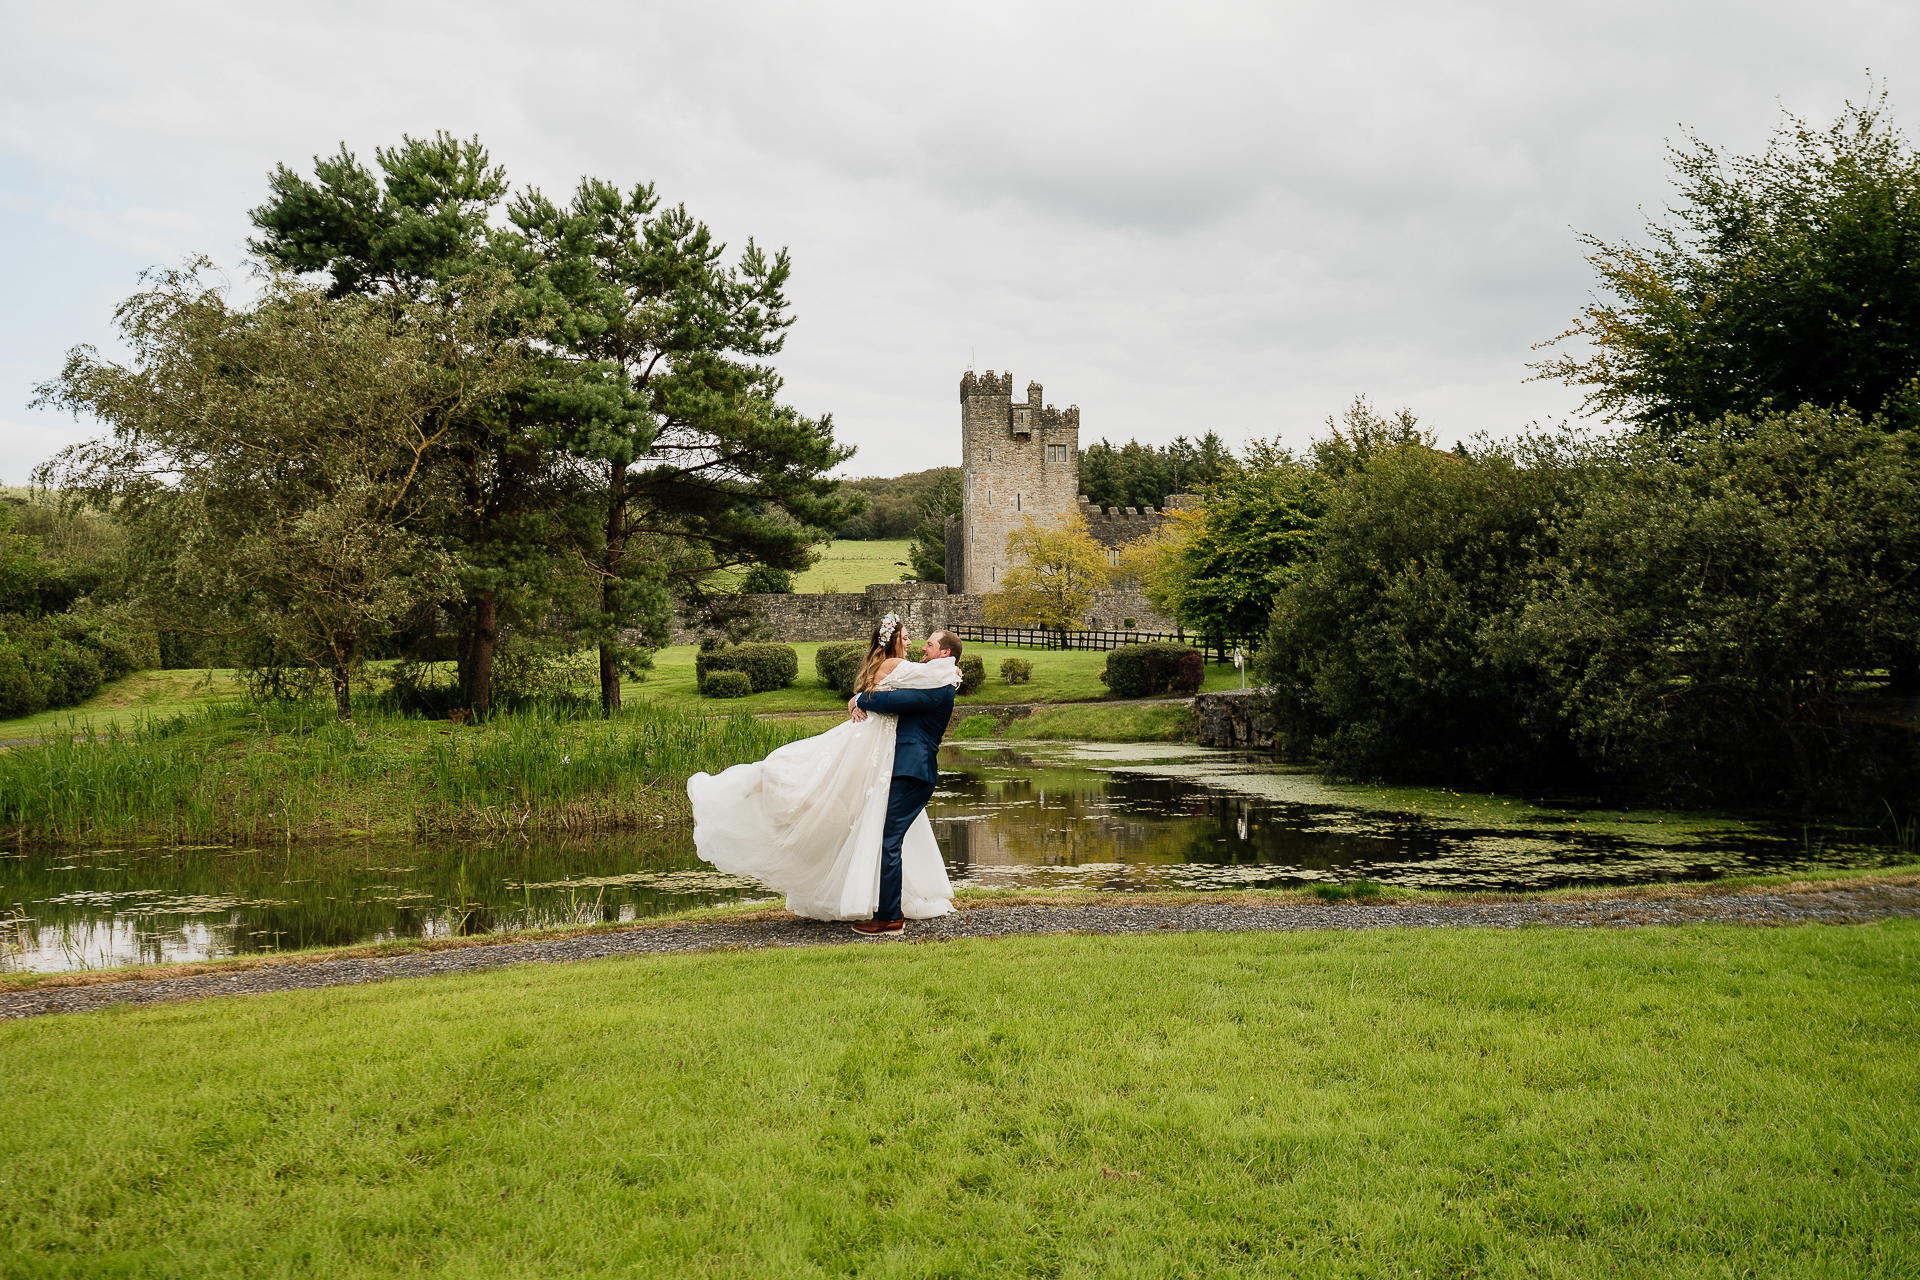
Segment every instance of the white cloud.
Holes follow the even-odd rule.
[[[1485,1],[1471,4],[988,4],[938,12],[881,4],[565,4],[528,14],[501,4],[43,6],[20,15],[0,66],[0,224],[40,247],[29,271],[0,253],[9,277],[73,289],[0,324],[11,365],[104,333],[102,297],[126,293],[137,266],[204,250],[233,263],[270,169],[346,143],[363,156],[407,133],[479,134],[515,178],[563,194],[582,174],[655,183],[731,241],[790,246],[799,323],[781,364],[793,402],[827,412],[863,451],[851,469],[887,473],[951,461],[958,451],[954,384],[968,360],[1045,381],[1053,400],[1081,404],[1090,434],[1158,439],[1211,427],[1234,439],[1282,432],[1297,443],[1356,392],[1417,409],[1448,439],[1570,412],[1578,398],[1562,387],[1523,381],[1529,345],[1563,328],[1589,287],[1572,228],[1625,235],[1666,198],[1663,142],[1688,126],[1737,149],[1762,144],[1782,103],[1819,119],[1865,91],[1869,63],[1905,102],[1919,89],[1915,9],[1905,3],[1633,3],[1600,10]]]

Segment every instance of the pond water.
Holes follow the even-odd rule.
[[[1875,866],[1902,860],[1872,829],[1806,826],[1742,815],[1611,808],[1592,797],[1487,795],[1432,789],[1345,786],[1257,757],[1176,744],[983,743],[949,745],[943,752],[943,785],[929,808],[955,883],[964,887],[1128,890],[1281,887],[1361,878],[1427,888],[1512,889],[1702,878],[1743,871]],[[689,831],[667,827],[591,840],[415,843],[361,842],[285,847],[113,848],[0,852],[0,965],[45,972],[587,922],[628,920],[689,907],[769,899],[762,885],[716,872],[694,857]]]

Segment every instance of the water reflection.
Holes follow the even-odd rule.
[[[197,959],[437,936],[476,936],[519,929],[630,920],[674,910],[764,898],[767,890],[753,881],[721,874],[694,858],[685,832],[675,830],[590,842],[514,841],[491,845],[365,843],[271,849],[137,847],[58,852],[17,851],[0,856],[0,950],[10,967],[50,971]]]
[[[1332,786],[1311,773],[1232,753],[1172,745],[1027,744],[1015,749],[989,743],[950,745],[942,754],[943,784],[930,809],[955,881],[963,886],[1224,889],[1367,878],[1426,887],[1507,889],[1583,883],[1638,883],[1743,870],[1879,865],[1894,858],[1869,832],[1779,826],[1748,817],[1609,809],[1590,799],[1469,795],[1446,791]],[[695,857],[688,830],[666,829],[587,841],[341,845],[285,848],[129,848],[0,852],[0,964],[50,971],[597,922],[619,922],[692,906],[764,900],[769,892],[755,882],[718,873]]]
[[[1738,815],[1609,808],[1593,798],[1468,795],[1445,790],[1331,785],[1308,770],[1275,765],[1257,757],[1176,745],[1036,744],[1013,748],[992,744],[950,745],[943,757],[943,787],[931,808],[957,882],[984,887],[1070,887],[1104,889],[1275,887],[1360,878],[1431,888],[1516,889],[1585,884],[1621,884],[1708,877],[1738,871],[1876,865],[1893,860],[1871,831],[1787,826]]]

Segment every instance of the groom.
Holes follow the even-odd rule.
[[[898,715],[893,771],[882,844],[879,904],[873,920],[854,923],[854,932],[869,937],[905,937],[902,907],[902,848],[905,834],[930,800],[938,780],[937,752],[954,707],[955,691],[951,685],[936,689],[863,692],[849,701],[849,715],[857,722],[870,712]],[[959,660],[962,643],[948,631],[936,630],[926,640],[922,661],[929,663],[941,658]]]

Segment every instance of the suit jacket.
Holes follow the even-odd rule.
[[[917,778],[930,783],[938,783],[937,754],[941,740],[952,714],[956,691],[952,686],[938,689],[879,691],[860,694],[857,703],[861,710],[898,716],[893,775]]]

